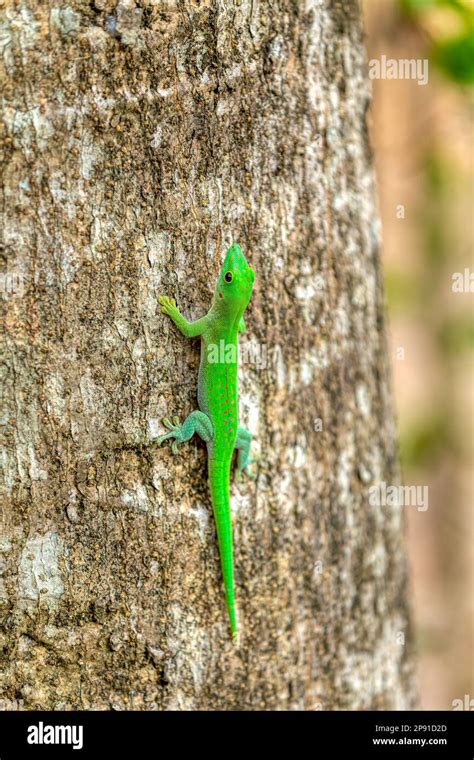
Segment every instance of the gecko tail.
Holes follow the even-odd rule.
[[[209,459],[209,481],[214,514],[216,525],[225,595],[231,631],[234,642],[238,639],[238,629],[235,600],[234,564],[233,557],[232,522],[230,508],[229,482],[230,472],[230,461],[219,462]]]
[[[238,644],[238,627],[236,615],[236,608],[234,600],[227,600],[228,611],[233,642],[234,644]]]

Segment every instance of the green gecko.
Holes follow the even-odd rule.
[[[198,410],[191,413],[181,426],[177,418],[163,420],[164,425],[171,431],[157,439],[159,444],[172,437],[172,451],[176,454],[178,444],[187,441],[196,433],[207,443],[209,483],[218,539],[227,606],[233,638],[237,638],[232,529],[230,506],[230,472],[233,453],[237,449],[237,475],[243,472],[251,462],[250,453],[251,435],[249,431],[238,425],[238,334],[246,331],[243,314],[250,300],[255,276],[254,270],[249,266],[239,245],[233,244],[227,252],[216,286],[211,308],[207,315],[193,322],[188,322],[181,314],[174,299],[158,296],[162,312],[168,315],[186,337],[201,337],[201,358],[198,381]]]

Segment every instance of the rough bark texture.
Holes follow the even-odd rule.
[[[60,2],[6,1],[1,41],[5,71],[3,146],[7,160],[5,172],[4,351],[2,368],[5,397],[5,500],[1,541],[1,697],[24,700],[25,708],[330,709],[411,707],[413,697],[401,509],[372,507],[367,494],[371,484],[398,482],[397,454],[388,386],[377,221],[365,118],[369,101],[359,7],[354,0],[219,0],[104,0]],[[232,240],[240,243],[257,271],[256,290],[248,314],[241,377],[241,418],[257,438],[258,480],[232,487],[241,645],[235,649],[229,636],[206,474],[204,446],[193,439],[177,456],[151,445],[165,414],[185,415],[195,408],[199,345],[183,338],[157,308],[157,293],[175,296],[184,314],[196,318],[207,311],[223,251]]]

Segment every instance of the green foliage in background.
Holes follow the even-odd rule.
[[[459,84],[474,86],[474,3],[470,0],[400,0],[401,10],[414,21],[423,27],[429,13],[435,10],[444,10],[451,14],[456,32],[446,36],[438,35],[431,38],[431,58],[434,64],[448,77]],[[451,25],[447,24],[448,30]]]
[[[401,433],[400,442],[400,454],[402,466],[405,472],[427,466],[432,467],[441,459],[444,451],[448,449],[453,451],[456,443],[456,438],[451,427],[449,415],[445,409],[443,413],[439,413],[433,417],[421,419],[411,424],[409,428]]]
[[[445,322],[440,326],[437,337],[440,350],[445,354],[456,357],[467,354],[474,349],[474,325],[472,321],[466,317],[458,317]]]
[[[436,402],[431,411],[412,420],[405,429],[401,428],[400,445],[400,457],[405,474],[409,477],[420,468],[435,468],[447,451],[456,457],[461,457],[466,443],[457,418],[452,393],[446,391],[451,381],[452,362],[468,361],[474,342],[474,325],[468,313],[451,314],[439,306],[446,297],[446,289],[452,288],[453,254],[458,242],[456,230],[452,225],[452,204],[456,202],[456,187],[459,191],[460,176],[438,144],[427,150],[423,163],[424,171],[423,177],[424,183],[421,204],[417,211],[421,234],[419,254],[423,264],[421,272],[416,269],[410,271],[391,268],[385,274],[386,298],[391,314],[408,315],[428,325],[433,334],[436,350],[442,358],[441,369],[445,376]]]

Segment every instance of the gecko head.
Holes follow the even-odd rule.
[[[247,262],[241,248],[238,244],[233,244],[228,250],[223,264],[217,285],[216,292],[216,299],[219,305],[225,308],[229,313],[236,314],[242,314],[250,301],[255,275],[254,271]]]

